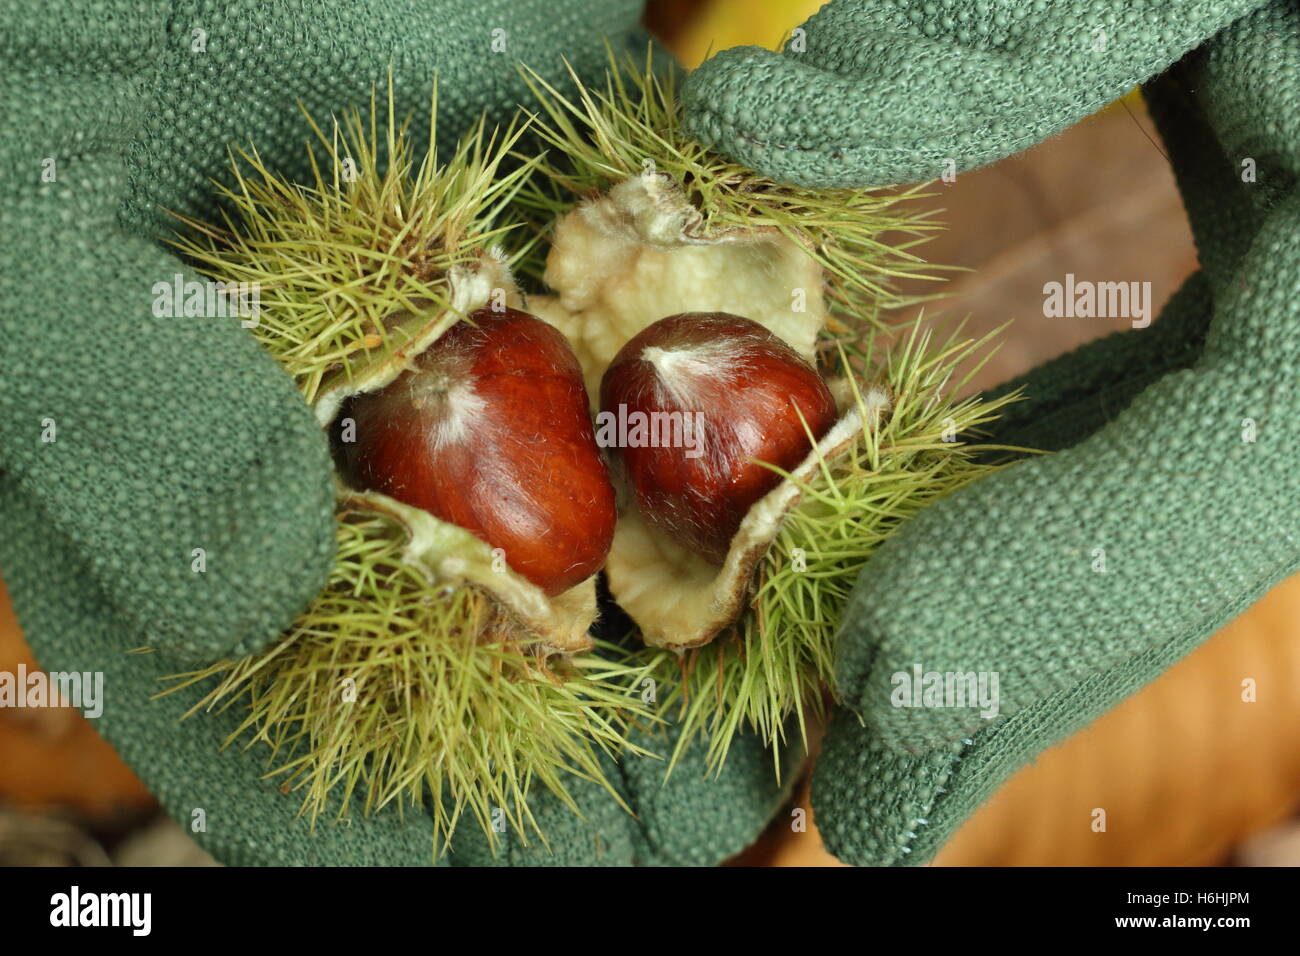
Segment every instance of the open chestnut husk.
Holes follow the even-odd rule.
[[[399,524],[405,536],[404,560],[437,586],[452,590],[466,585],[489,595],[509,628],[492,628],[543,656],[582,654],[594,645],[589,631],[597,616],[595,576],[609,546],[612,499],[607,470],[591,437],[589,406],[573,353],[559,332],[527,312],[501,251],[486,249],[447,270],[445,300],[434,308],[395,312],[387,321],[387,342],[352,360],[351,367],[324,374],[312,401],[318,420],[333,434],[340,475],[340,509],[378,514]],[[462,405],[435,385],[458,367]],[[524,522],[518,517],[527,496],[534,516]],[[428,440],[431,426],[438,449],[432,455]],[[549,539],[568,543],[551,551]]]
[[[618,521],[605,571],[612,596],[635,621],[646,643],[679,650],[706,645],[744,613],[757,569],[815,471],[863,440],[889,408],[889,396],[877,387],[848,388],[844,380],[821,382],[816,368],[817,344],[830,319],[822,265],[781,229],[711,225],[670,176],[650,169],[627,177],[600,195],[584,200],[556,222],[543,276],[553,295],[529,295],[528,309],[566,334],[583,366],[589,391],[599,391],[611,371],[610,388],[597,419],[597,442],[609,446],[608,430],[616,425],[620,373],[611,369],[630,342],[668,316],[674,336],[708,338],[721,320],[756,343],[755,325],[770,336],[762,347],[769,382],[755,382],[757,372],[734,385],[781,404],[766,426],[783,440],[745,442],[749,455],[789,473],[785,478],[761,464],[728,468],[734,486],[703,477],[689,462],[667,468],[655,449],[632,454],[620,447],[616,487],[623,486]],[[739,401],[741,395],[700,385],[711,403],[723,405]],[[734,467],[747,452],[722,454]],[[817,441],[809,442],[798,417],[802,415]],[[704,404],[694,398],[676,405]],[[791,406],[790,394],[804,396]]]

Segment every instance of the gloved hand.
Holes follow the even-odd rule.
[[[237,723],[233,711],[176,723],[193,698],[185,693],[150,702],[164,674],[260,649],[290,623],[327,580],[334,543],[331,466],[325,438],[289,379],[234,319],[163,317],[154,313],[155,284],[197,279],[161,241],[176,227],[164,208],[210,222],[216,215],[210,178],[226,175],[228,145],[254,143],[267,163],[301,182],[309,178],[303,144],[311,136],[297,103],[319,118],[363,102],[393,69],[399,114],[412,114],[415,142],[426,137],[429,82],[438,72],[444,148],[483,111],[502,119],[529,96],[516,71],[520,60],[562,86],[565,56],[584,77],[604,74],[604,35],[644,51],[645,35],[633,36],[639,0],[448,0],[420,5],[297,2],[142,5],[131,0],[62,2],[6,4],[0,18],[5,81],[0,88],[0,333],[0,569],[35,657],[46,670],[103,672],[106,702],[96,726],[179,821],[222,861],[233,863],[424,864],[431,860],[432,823],[418,814],[386,812],[309,832],[297,795],[280,795],[254,749],[219,749]],[[626,814],[599,830],[608,837],[606,861],[667,859],[714,862],[748,844],[781,799],[770,772],[737,775],[737,786],[716,791],[725,809],[692,822],[661,805],[655,761],[656,795],[645,800],[644,834]],[[621,773],[635,806],[636,777],[651,775],[630,767]],[[573,836],[565,858],[589,852],[592,841]],[[684,771],[675,778],[686,791],[703,783]],[[145,644],[155,653],[127,655]]]
[[[832,722],[813,783],[814,806],[828,850],[856,864],[922,864],[1008,775],[1145,684],[1300,565],[1300,510],[1295,506],[1300,458],[1290,434],[1300,412],[1300,194],[1300,12],[1294,3],[1228,0],[1173,3],[1130,0],[873,2],[836,0],[805,24],[804,52],[780,56],[749,48],[722,52],[691,76],[683,95],[697,136],[774,177],[815,185],[881,184],[937,178],[949,158],[966,169],[1017,151],[1051,135],[1205,44],[1144,90],[1173,158],[1203,266],[1175,296],[1154,325],[1094,342],[1011,383],[1030,395],[1002,421],[996,440],[1055,451],[958,492],[919,515],[871,558],[845,616],[836,668],[847,705]],[[891,706],[892,674],[923,671],[999,674],[1000,716],[986,721],[975,711]],[[1247,158],[1256,165],[1255,181],[1242,181]],[[1239,677],[1228,676],[1224,693],[1236,693]]]

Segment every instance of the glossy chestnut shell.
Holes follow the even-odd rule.
[[[627,426],[618,454],[643,516],[674,540],[713,563],[722,564],[740,524],[752,505],[779,484],[781,476],[757,462],[771,463],[787,471],[796,467],[837,419],[836,405],[826,383],[815,369],[779,337],[752,320],[725,312],[675,314],[655,322],[626,343],[605,373],[601,385],[602,421],[622,415],[630,423],[638,412],[650,423],[642,434]]]
[[[340,444],[348,478],[361,488],[378,491],[469,530],[495,548],[502,548],[507,565],[553,597],[598,572],[610,548],[616,517],[615,496],[601,452],[596,445],[581,367],[561,332],[534,316],[515,309],[495,311],[484,307],[450,329],[393,382],[377,392],[354,396],[344,407],[339,420],[353,419],[356,440]]]

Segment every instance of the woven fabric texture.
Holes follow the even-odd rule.
[[[974,168],[1029,147],[1067,127],[1147,79],[1230,22],[1263,4],[1265,0],[890,0],[834,0],[799,28],[781,53],[749,45],[721,51],[693,73],[683,92],[693,133],[730,155],[782,181],[818,186],[908,183],[936,179],[946,171]]]
[[[781,178],[826,185],[930,179],[948,157],[965,169],[1031,145],[1200,47],[1148,90],[1185,194],[1204,265],[1152,328],[1103,341],[1036,371],[999,437],[1057,450],[943,501],[914,520],[871,561],[846,619],[838,674],[852,708],[835,718],[813,786],[819,821],[831,851],[853,863],[921,863],[1007,774],[1159,673],[1298,564],[1295,453],[1287,428],[1297,417],[1298,304],[1300,31],[1293,2],[847,3],[839,0],[809,22],[798,58],[731,50],[705,65],[685,89],[695,128],[729,153]],[[254,142],[271,167],[304,178],[307,128],[297,104],[322,117],[365,99],[393,66],[399,110],[420,117],[437,70],[446,141],[483,110],[499,116],[526,95],[514,67],[520,59],[560,84],[565,56],[586,76],[603,67],[602,35],[629,36],[641,5],[635,0],[458,0],[341,4],[321,0],[150,3],[82,0],[56,5],[11,2],[0,7],[0,182],[0,566],[34,654],[47,670],[104,671],[108,701],[97,726],[180,821],[225,863],[428,864],[429,819],[389,812],[311,832],[253,751],[220,748],[234,714],[177,722],[187,698],[147,701],[164,673],[265,646],[324,583],[332,555],[330,468],[325,440],[288,379],[235,321],[155,317],[153,285],[188,273],[160,240],[172,228],[164,209],[209,219],[228,144]],[[471,833],[458,836],[450,863],[713,863],[745,846],[782,802],[767,753],[742,739],[721,781],[704,780],[697,751],[661,786],[662,764],[630,762],[610,772],[639,817],[629,817],[602,791],[578,788],[585,820],[540,796],[534,811],[552,836],[549,848],[509,841],[494,861]],[[991,723],[965,712],[890,708],[890,675],[918,663],[930,670],[999,672],[1003,714]],[[1258,162],[1257,182],[1240,182],[1241,158]],[[495,29],[507,36],[507,55],[490,52]],[[1094,549],[1106,550],[1106,574],[1093,572]],[[1256,441],[1242,441],[1244,419],[1257,425]]]

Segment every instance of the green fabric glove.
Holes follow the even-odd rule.
[[[1010,773],[1157,676],[1300,565],[1297,452],[1288,432],[1300,413],[1300,195],[1300,10],[1289,2],[1092,3],[851,3],[838,0],[806,24],[806,53],[781,57],[749,50],[722,53],[692,75],[685,93],[699,134],[771,175],[819,185],[933,179],[950,156],[960,169],[996,159],[1058,130],[1209,41],[1145,90],[1174,162],[1203,266],[1175,295],[1156,324],[1086,346],[1021,378],[1031,397],[1001,423],[997,439],[1055,450],[943,500],[911,522],[869,561],[846,615],[836,670],[848,704],[832,723],[813,783],[814,804],[827,848],[848,863],[922,864]],[[974,710],[894,707],[892,676],[917,666],[940,673],[997,672],[1001,714],[987,721]],[[1245,159],[1257,164],[1256,182],[1242,182]],[[1089,43],[1098,27],[1108,36],[1102,50]]]
[[[96,726],[177,819],[222,861],[238,864],[427,864],[431,859],[432,823],[424,815],[387,812],[310,832],[296,795],[280,795],[256,749],[219,748],[236,724],[230,713],[177,721],[194,698],[181,694],[150,703],[162,677],[196,664],[259,650],[287,625],[324,584],[334,549],[331,468],[325,439],[291,382],[236,320],[154,317],[154,283],[194,278],[161,241],[175,227],[165,208],[210,221],[216,214],[209,178],[225,175],[228,143],[255,143],[269,167],[307,180],[304,144],[311,136],[297,103],[319,118],[364,101],[392,67],[399,114],[413,114],[416,142],[436,70],[445,147],[483,111],[502,119],[529,96],[515,69],[521,60],[562,86],[565,56],[584,77],[604,73],[604,35],[644,50],[639,0],[453,0],[359,4],[296,0],[141,5],[133,0],[81,0],[61,4],[7,3],[0,11],[4,82],[0,89],[0,167],[5,188],[0,218],[0,568],[30,645],[45,670],[103,672],[106,702]],[[669,787],[660,788],[661,762],[631,763],[616,776],[640,822],[588,792],[589,826],[539,799],[538,818],[556,818],[555,859],[595,862],[715,862],[747,845],[781,802],[767,756],[740,743],[736,772],[707,792],[692,753]],[[463,835],[453,862],[482,861],[482,845]],[[511,843],[505,859],[539,857]],[[195,548],[203,549],[207,570],[195,572]]]
[[[514,833],[504,833],[495,854],[489,851],[481,832],[471,824],[458,828],[452,840],[450,864],[478,866],[558,866],[623,865],[654,866],[713,866],[749,846],[786,801],[805,755],[801,747],[790,746],[782,753],[782,785],[775,784],[771,753],[754,734],[738,735],[721,775],[709,770],[704,745],[692,743],[665,783],[665,763],[655,759],[602,760],[607,776],[636,816],[622,810],[605,789],[580,782],[572,789],[583,816],[577,816],[545,790],[530,798],[529,808],[547,835],[547,844],[534,840],[525,846]],[[657,754],[670,754],[678,736],[676,727],[662,732],[635,736],[633,741]]]
[[[822,187],[919,182],[939,178],[951,160],[959,171],[983,165],[1032,146],[1109,103],[1265,0],[878,0],[834,0],[807,21],[782,54],[758,47],[740,47],[719,52],[694,73],[682,95],[693,133],[730,156],[781,181]]]

